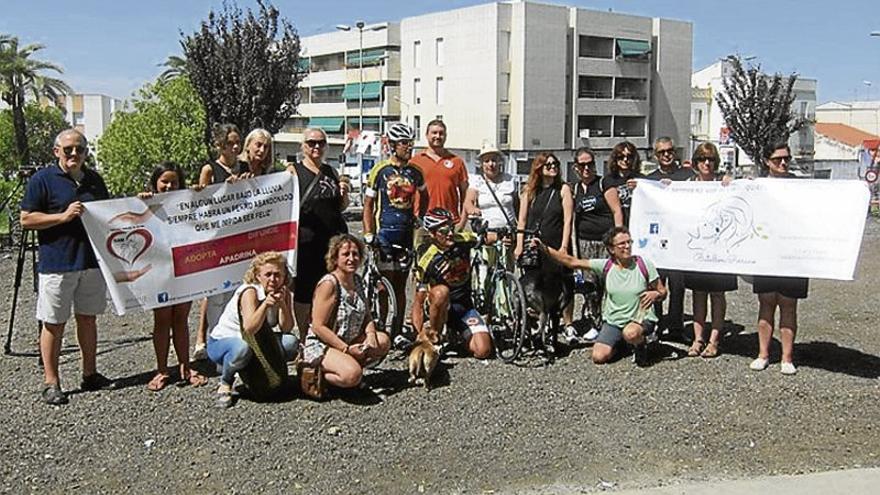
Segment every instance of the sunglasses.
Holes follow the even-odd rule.
[[[305,142],[307,146],[312,147],[310,148],[322,147],[326,145],[326,140],[306,140]]]
[[[666,149],[658,150],[654,153],[659,156],[662,155],[675,155],[675,150],[672,148],[668,148],[670,149]]]
[[[633,162],[635,158],[634,157],[633,155],[628,154],[626,155],[621,155],[618,157],[618,161]]]
[[[595,162],[593,161],[589,161],[591,162],[576,162],[576,166],[583,169],[587,169],[587,168],[591,169],[595,166]]]
[[[86,147],[81,145],[76,145],[74,146],[66,146],[62,147],[62,151],[66,157],[71,157],[77,155],[83,155],[86,151]]]
[[[700,162],[704,162],[715,163],[717,160],[713,157],[708,156],[704,156],[702,157],[697,157],[695,158],[695,162],[699,163]]]
[[[448,225],[444,225],[446,226],[442,226],[435,229],[434,232],[443,235],[448,235],[452,233],[454,228]]]
[[[772,157],[768,159],[771,162],[775,165],[781,164],[783,160],[787,163],[791,163],[793,157],[789,156],[780,156],[778,157]]]
[[[413,142],[410,140],[400,140],[395,143],[395,145],[397,145],[405,147],[411,147],[413,146]]]
[[[549,161],[545,162],[544,167],[546,169],[558,169],[559,167],[559,162],[553,161]]]

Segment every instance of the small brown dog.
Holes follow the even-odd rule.
[[[427,389],[430,389],[430,381],[439,360],[439,354],[435,346],[437,335],[432,329],[429,322],[424,322],[423,332],[417,339],[415,345],[411,350],[408,359],[410,376],[409,383],[423,386]]]

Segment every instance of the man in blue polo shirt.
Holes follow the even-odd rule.
[[[82,375],[81,389],[87,391],[113,387],[113,383],[96,371],[96,315],[103,313],[106,305],[106,287],[80,217],[84,210],[83,202],[107,199],[109,194],[102,178],[94,171],[83,165],[88,153],[87,140],[78,130],[69,129],[61,132],[56,138],[53,150],[59,162],[37,172],[28,182],[21,204],[20,222],[23,228],[37,231],[39,246],[39,282],[36,317],[43,323],[40,339],[40,350],[44,366],[45,382],[42,397],[47,404],[58,405],[67,403],[67,398],[60,386],[58,367],[63,334],[72,306],[77,326],[77,334],[82,356]]]

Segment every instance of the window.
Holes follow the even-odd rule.
[[[641,116],[616,116],[614,119],[614,137],[644,137],[646,132],[645,128],[646,118]]]
[[[421,42],[417,40],[413,44],[413,67],[418,69],[421,65]]]
[[[499,140],[498,138],[499,145],[505,145],[509,144],[509,116],[505,115],[500,116],[499,129]]]
[[[615,84],[614,99],[639,100],[647,100],[647,91],[648,85],[646,79],[626,78],[617,78]]]
[[[578,127],[579,135],[582,131],[589,130],[589,137],[600,137],[604,138],[611,137],[611,116],[598,116],[582,115],[578,117]]]
[[[802,118],[806,118],[808,113],[808,102],[806,101],[800,101],[799,104],[799,110],[798,115]]]
[[[610,59],[614,58],[614,40],[610,38],[580,35],[579,38],[579,56],[584,57]]]
[[[501,102],[509,102],[510,80],[510,73],[501,73],[499,79],[500,79],[499,86],[499,98]]]
[[[616,44],[617,50],[616,55],[624,59],[647,61],[651,51],[650,42],[642,40],[618,39]]]
[[[413,96],[415,104],[421,104],[421,79],[415,77],[413,87]]]
[[[443,77],[437,77],[435,81],[435,85],[436,105],[444,105],[444,81]]]
[[[340,70],[345,67],[345,53],[342,52],[314,57],[311,57],[310,68],[311,72],[320,72],[325,71]]]
[[[343,95],[345,85],[333,85],[331,86],[320,86],[311,88],[311,103],[340,103],[344,102]]]
[[[444,63],[445,54],[444,53],[444,38],[437,38],[435,41],[435,61],[437,66],[442,66]]]
[[[511,31],[499,31],[499,41],[498,46],[499,56],[500,62],[505,63],[511,60],[510,50],[511,38]]]
[[[583,76],[579,76],[578,81],[578,98],[587,99],[612,99],[612,94],[613,79],[609,77]]]
[[[419,115],[414,115],[413,120],[413,129],[416,136],[416,140],[419,140],[421,135],[421,129],[420,131],[421,124],[421,120]]]

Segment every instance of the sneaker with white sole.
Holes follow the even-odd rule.
[[[797,374],[797,369],[792,362],[781,362],[781,373],[784,375],[793,375]]]
[[[584,336],[583,339],[586,343],[593,343],[597,339],[599,335],[599,331],[595,328],[590,328]]]
[[[765,358],[757,358],[751,362],[749,366],[750,369],[756,371],[762,371],[767,368],[769,364],[769,360]]]
[[[393,342],[395,349],[402,351],[407,351],[413,347],[413,341],[408,338],[402,334],[398,334],[398,335],[394,337]]]
[[[573,325],[569,324],[564,328],[563,335],[566,342],[569,346],[577,345],[580,341],[577,331]]]

